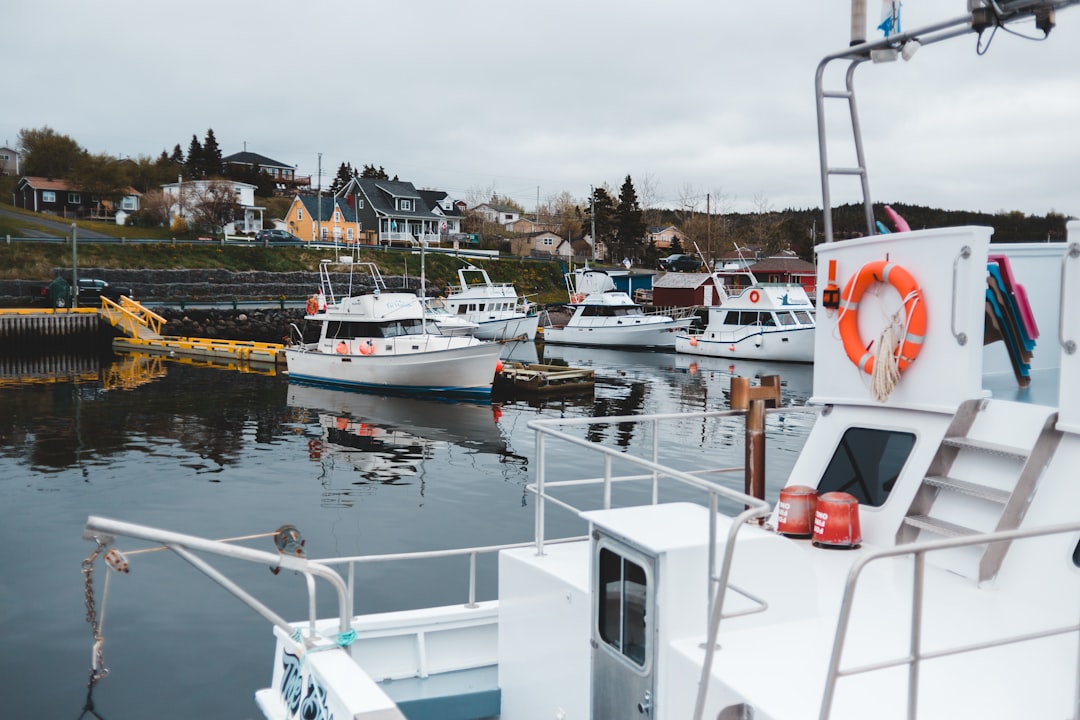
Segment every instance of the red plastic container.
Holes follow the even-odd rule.
[[[813,530],[813,544],[822,547],[845,548],[857,548],[862,542],[859,519],[858,502],[854,496],[841,492],[828,492],[818,497]]]
[[[797,485],[781,488],[777,508],[777,529],[779,533],[792,537],[811,537],[818,497],[815,489],[807,486]]]

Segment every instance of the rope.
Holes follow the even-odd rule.
[[[84,575],[84,586],[86,613],[86,620],[90,624],[94,640],[92,656],[93,660],[89,676],[88,689],[92,689],[95,684],[106,676],[109,672],[105,665],[103,653],[104,638],[101,633],[100,624],[95,602],[93,586],[93,573],[94,563],[106,546],[97,540],[97,546],[94,550],[82,563],[82,571]]]
[[[920,298],[918,291],[913,291],[903,298],[901,306],[887,321],[879,338],[872,377],[871,388],[874,398],[880,402],[885,402],[895,388],[900,376],[899,365],[900,353],[906,340],[911,316]],[[908,312],[907,306],[910,301],[912,306]]]

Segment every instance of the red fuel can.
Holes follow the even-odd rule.
[[[777,529],[779,533],[792,537],[811,537],[817,502],[817,493],[815,489],[807,486],[793,485],[780,489],[777,510]]]
[[[813,543],[819,547],[856,548],[862,543],[857,499],[848,493],[838,492],[829,492],[818,496],[813,529]]]

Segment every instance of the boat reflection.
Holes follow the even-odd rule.
[[[675,355],[675,367],[693,376],[697,376],[705,380],[718,380],[729,385],[731,377],[750,377],[752,386],[758,384],[761,377],[769,375],[779,375],[781,380],[783,404],[805,404],[812,395],[813,387],[813,365],[808,363],[743,360],[679,354]]]
[[[308,444],[309,459],[320,465],[320,477],[325,489],[323,505],[353,506],[356,495],[370,494],[376,486],[419,484],[423,495],[423,465],[438,453],[473,455],[477,453],[497,455],[501,462],[525,465],[526,459],[512,453],[499,423],[502,411],[500,406],[484,403],[455,402],[396,396],[388,397],[368,393],[289,383],[287,404],[297,412],[297,421],[318,426],[318,437],[310,438]],[[334,474],[342,462],[351,474],[345,482]]]

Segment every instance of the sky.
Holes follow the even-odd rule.
[[[248,1],[43,0],[6,6],[0,64],[8,69],[0,112],[0,142],[13,147],[21,129],[53,128],[92,153],[153,158],[213,131],[224,156],[247,149],[289,165],[330,184],[340,164],[382,166],[391,176],[477,203],[495,193],[512,198],[528,210],[565,192],[580,202],[605,183],[616,194],[628,174],[645,205],[729,212],[816,208],[822,204],[814,92],[814,75],[820,59],[849,45],[850,0],[732,2],[728,0],[544,0],[388,0]],[[1080,214],[1080,8],[1059,12],[1058,25],[1043,43],[998,32],[980,57],[975,34],[922,48],[910,61],[861,66],[856,74],[859,112],[873,200],[971,211]],[[964,14],[967,0],[905,0],[900,17],[905,31]],[[844,103],[829,102],[830,160],[838,166],[854,164],[850,142],[841,143]],[[845,177],[831,184],[833,204],[862,201],[855,181]],[[879,20],[880,2],[868,0],[871,26]],[[1041,35],[1031,23],[1015,27],[1028,35]]]

